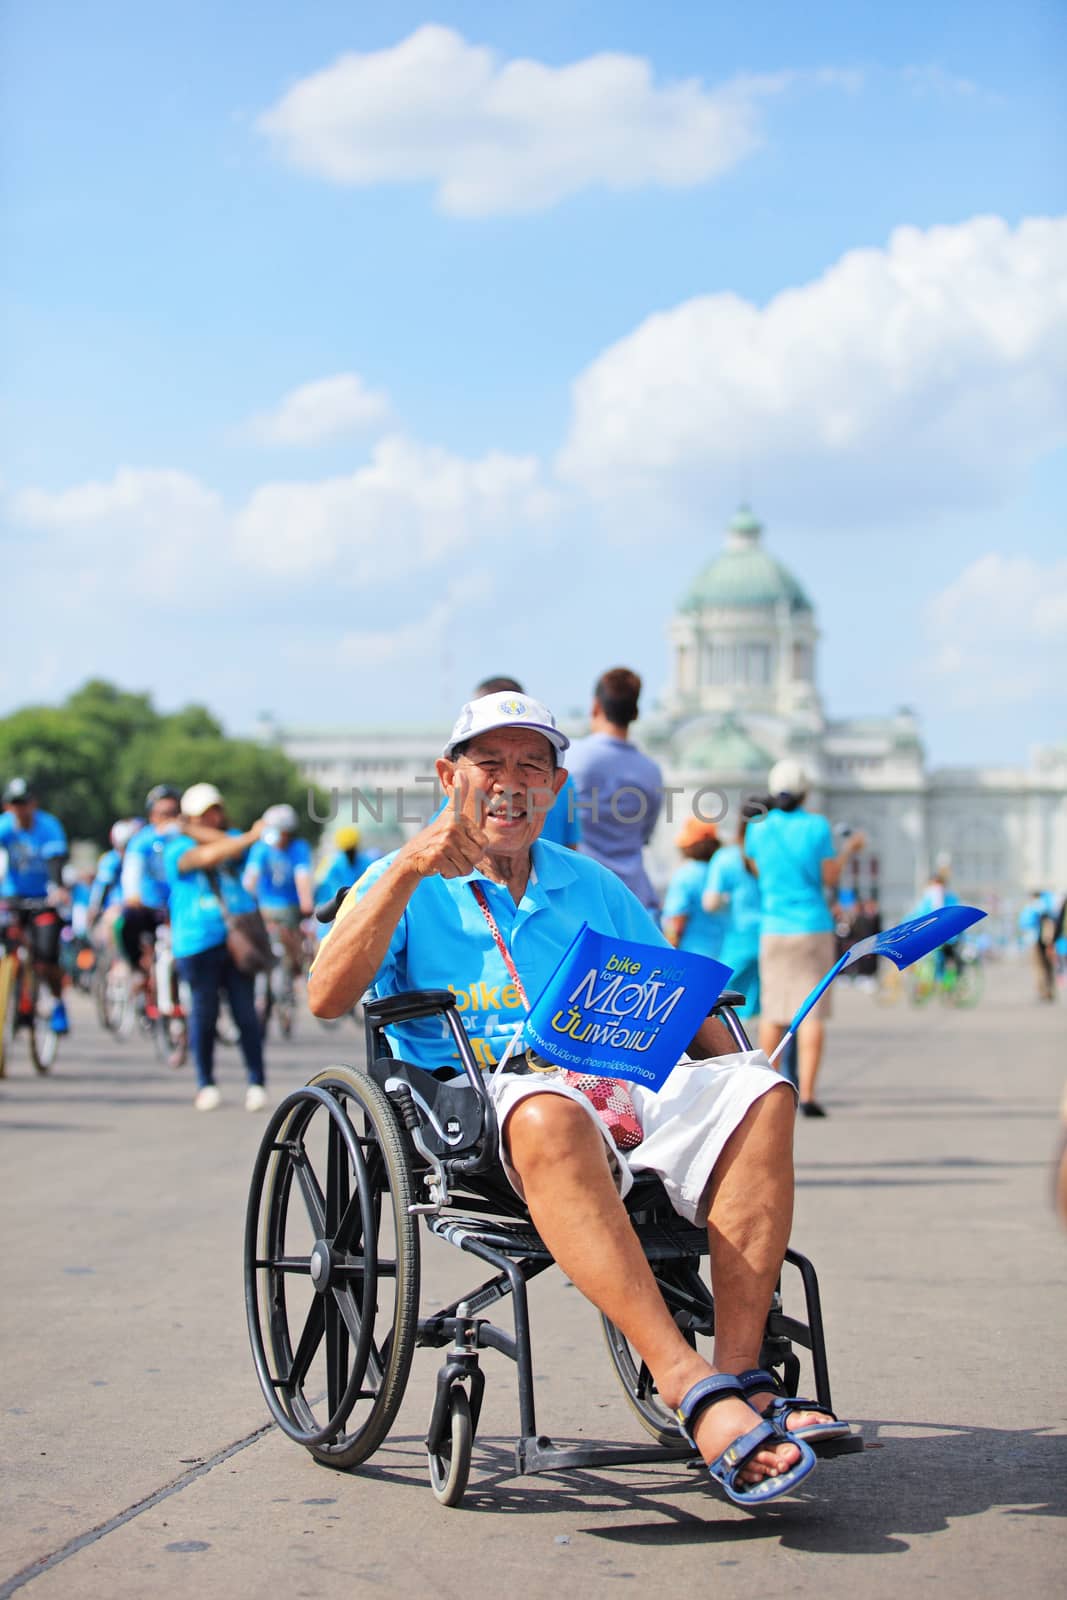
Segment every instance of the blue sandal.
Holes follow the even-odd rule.
[[[781,1380],[772,1372],[765,1369],[751,1369],[738,1375],[737,1381],[746,1400],[760,1392],[773,1391],[775,1397],[760,1414],[767,1420],[773,1423],[792,1439],[815,1445],[833,1440],[852,1437],[852,1430],[848,1422],[837,1418],[836,1414],[818,1402],[785,1394]],[[834,1419],[828,1422],[812,1424],[795,1430],[788,1427],[787,1418],[793,1411],[817,1411]]]
[[[709,1474],[733,1503],[743,1507],[763,1503],[788,1493],[808,1475],[815,1466],[815,1457],[809,1445],[786,1433],[773,1421],[760,1421],[755,1428],[737,1438],[715,1459],[707,1464]],[[675,1412],[685,1437],[696,1448],[692,1430],[696,1418],[707,1407],[727,1398],[745,1399],[740,1382],[730,1375],[714,1375],[700,1381],[686,1393]],[[801,1452],[801,1459],[786,1471],[751,1484],[738,1484],[738,1475],[747,1462],[760,1450],[783,1442],[795,1443]]]

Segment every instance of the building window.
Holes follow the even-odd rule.
[[[809,645],[802,643],[794,643],[793,650],[793,679],[801,681],[810,681],[812,674],[812,651]]]
[[[744,648],[744,683],[755,686],[766,686],[770,681],[770,646],[765,643],[748,643]]]

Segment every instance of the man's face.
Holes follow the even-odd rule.
[[[504,728],[476,736],[457,760],[439,762],[439,773],[451,798],[454,773],[464,771],[478,801],[478,818],[488,837],[490,852],[516,855],[528,849],[540,832],[547,811],[566,779],[566,771],[554,766],[552,745],[541,734],[521,728]]]
[[[180,814],[180,805],[178,799],[161,799],[152,807],[149,819],[152,825],[158,829],[163,830],[170,828],[177,820]]]
[[[18,827],[22,831],[28,831],[32,826],[37,809],[36,801],[31,797],[11,803],[9,808],[14,816]]]
[[[197,820],[204,825],[211,828],[224,829],[226,825],[226,818],[223,804],[217,803],[208,807]]]

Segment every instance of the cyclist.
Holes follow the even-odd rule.
[[[51,889],[60,887],[62,867],[69,850],[64,828],[55,816],[39,808],[33,786],[21,776],[10,780],[3,792],[4,815],[0,816],[0,849],[6,856],[6,866],[0,886],[0,898],[43,900],[50,897]],[[55,999],[50,1025],[57,1034],[69,1033],[69,1023],[62,997],[62,977],[59,961],[61,926],[58,915],[41,916],[19,911],[20,924],[27,929],[31,951]]]
[[[950,875],[950,864],[946,858],[939,857],[936,867],[912,913],[912,917],[925,916],[946,906],[959,905],[959,899],[949,887]],[[935,953],[935,981],[941,982],[947,969],[951,967],[958,977],[961,967],[961,961],[958,940],[951,940],[938,947]]]
[[[255,898],[272,935],[278,937],[283,945],[290,973],[294,979],[302,975],[303,953],[300,926],[302,918],[309,917],[313,909],[312,862],[308,842],[297,837],[298,817],[294,807],[284,803],[268,807],[263,816],[264,833],[251,847],[242,880],[244,886]]]
[[[335,854],[328,862],[325,870],[316,887],[316,901],[323,904],[333,901],[340,890],[349,888],[359,880],[374,858],[368,853],[360,850],[361,833],[359,827],[348,825],[337,829],[334,835]],[[319,939],[329,933],[329,924],[319,924]]]
[[[154,941],[155,930],[166,918],[170,892],[164,868],[164,847],[168,838],[176,832],[180,813],[180,795],[178,789],[166,784],[158,784],[146,796],[147,821],[129,841],[123,858],[121,874],[121,897],[123,912],[122,947],[128,961],[135,970],[141,970],[143,939]]]
[[[128,844],[141,827],[141,819],[120,819],[113,824],[109,834],[111,848],[100,856],[90,890],[87,920],[92,927],[103,915],[108,928],[114,935],[116,943],[121,947],[119,919],[122,907],[120,885],[124,854]]]

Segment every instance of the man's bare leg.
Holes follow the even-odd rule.
[[[712,1367],[688,1345],[670,1316],[615,1187],[602,1138],[584,1111],[564,1097],[542,1092],[523,1100],[509,1115],[504,1130],[511,1162],[521,1179],[532,1218],[553,1257],[579,1290],[622,1331],[648,1366],[664,1403],[674,1408],[690,1387],[715,1371],[737,1372],[756,1364],[771,1295],[780,1267],[790,1216],[782,1226],[770,1222],[766,1195],[759,1190],[771,1164],[769,1150],[761,1166],[752,1160],[758,1148],[785,1137],[788,1152],[792,1123],[792,1091],[770,1091],[749,1113],[734,1139],[764,1103],[784,1101],[784,1110],[774,1109],[767,1134],[747,1145],[742,1138],[713,1197],[717,1236],[716,1249],[726,1275],[725,1296],[740,1295],[747,1303],[717,1307],[717,1320],[725,1316],[730,1367],[718,1365]],[[706,1461],[719,1455],[733,1440],[757,1426],[752,1407],[739,1399],[723,1401],[705,1410],[696,1421],[695,1440]],[[754,1482],[789,1469],[800,1457],[795,1445],[785,1444],[758,1452],[740,1474],[745,1481]],[[748,1250],[778,1252],[750,1267],[737,1258]],[[749,1221],[745,1216],[741,1196],[749,1168]]]
[[[784,1025],[760,1018],[758,1034],[759,1047],[769,1058],[787,1031]],[[780,1070],[776,1062],[776,1068]]]
[[[800,1026],[797,1036],[797,1058],[800,1101],[809,1103],[815,1099],[815,1085],[821,1061],[825,1036],[824,1023],[809,1016]]]
[[[712,1281],[716,1307],[715,1370],[737,1374],[759,1365],[759,1354],[767,1311],[777,1282],[791,1230],[794,1188],[793,1150],[794,1096],[783,1084],[783,1093],[774,1088],[757,1101],[726,1143],[709,1186],[708,1234]],[[826,1414],[812,1411],[790,1412],[790,1425],[799,1427],[830,1420]],[[774,1397],[771,1391],[750,1396],[750,1403],[760,1411]]]

